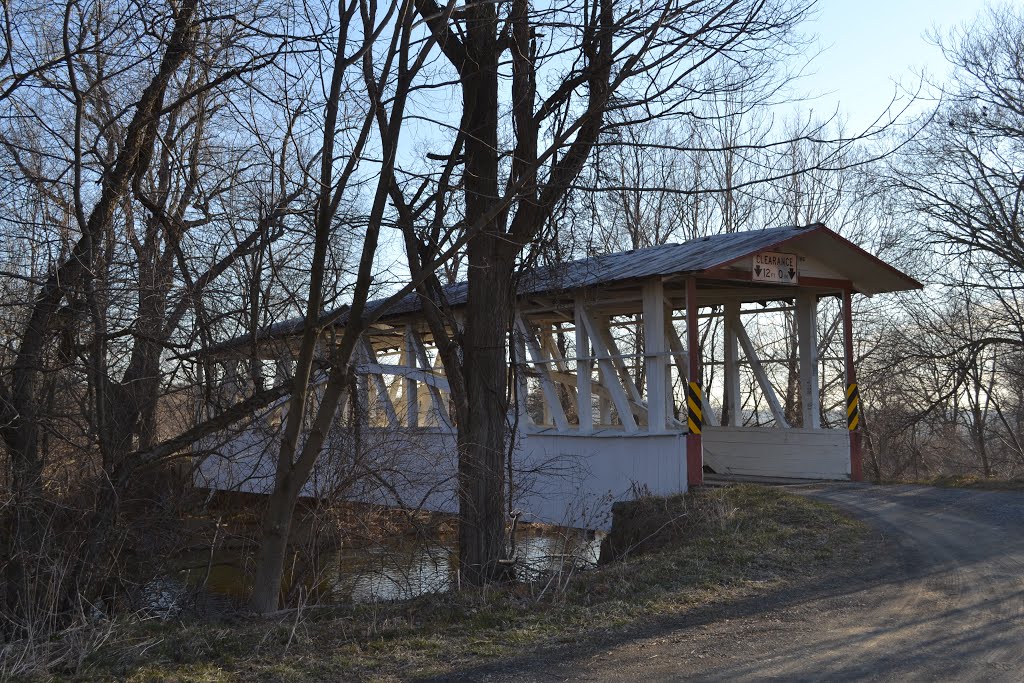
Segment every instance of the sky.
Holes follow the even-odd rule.
[[[951,28],[973,21],[987,4],[984,0],[818,0],[815,18],[800,27],[802,34],[815,37],[819,51],[807,68],[806,75],[794,86],[797,91],[815,95],[814,99],[795,104],[804,114],[810,109],[824,117],[838,111],[847,123],[846,134],[855,134],[870,126],[885,110],[895,94],[902,92],[901,87],[914,91],[923,71],[940,84],[949,70],[939,49],[925,35],[934,30],[946,35]],[[403,146],[408,146],[415,135],[403,135]],[[918,111],[928,105],[919,101],[911,111]],[[400,253],[396,242],[388,252]]]
[[[926,39],[926,34],[935,27],[944,35],[950,28],[972,21],[987,3],[978,0],[819,0],[817,19],[804,26],[806,32],[816,34],[822,51],[809,67],[810,74],[801,84],[801,90],[824,94],[813,101],[802,104],[801,108],[830,113],[838,107],[847,117],[851,129],[867,126],[885,109],[900,83],[912,87],[918,80],[914,73],[925,70],[940,82],[948,70],[939,49]]]

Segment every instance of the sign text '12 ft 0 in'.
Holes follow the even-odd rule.
[[[798,277],[798,257],[794,254],[771,252],[763,252],[754,255],[752,266],[752,280],[780,284],[796,284]]]

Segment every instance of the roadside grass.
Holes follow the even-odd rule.
[[[984,490],[994,490],[1017,491],[1024,490],[1024,478],[1001,479],[997,478],[986,478],[975,475],[938,475],[932,478],[911,482],[890,482],[895,483],[913,483],[944,488],[964,488]]]
[[[668,498],[651,498],[639,503],[655,526],[657,540],[595,570],[553,574],[530,583],[447,595],[429,595],[402,602],[314,607],[263,618],[240,615],[217,621],[185,622],[151,621],[123,624],[105,645],[73,670],[53,671],[37,680],[106,681],[184,681],[203,683],[238,681],[400,680],[447,673],[459,667],[520,655],[525,647],[575,642],[644,625],[655,618],[682,613],[702,605],[756,595],[855,558],[866,527],[832,507],[776,489],[743,484]]]

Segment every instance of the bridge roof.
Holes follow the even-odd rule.
[[[660,276],[721,274],[730,272],[730,267],[761,252],[777,250],[794,250],[813,258],[850,283],[853,291],[870,295],[922,288],[920,283],[822,224],[818,223],[805,226],[788,226],[713,235],[681,243],[667,243],[646,248],[590,257],[552,266],[532,269],[521,276],[517,292],[520,297],[568,292]],[[257,336],[262,340],[296,334],[304,327],[301,318],[281,322],[261,331]],[[412,293],[391,306],[383,317],[388,318],[418,313],[422,308],[418,293]],[[468,289],[464,281],[443,288],[449,305],[456,307],[466,304]],[[251,343],[250,335],[246,335],[220,345],[219,350]],[[345,309],[334,311],[339,325],[346,323]],[[369,309],[384,302],[379,300],[367,303]]]
[[[524,296],[571,291],[609,284],[669,275],[700,275],[719,270],[761,252],[795,247],[827,266],[851,282],[854,292],[873,294],[920,289],[922,284],[821,224],[806,226],[788,226],[708,236],[682,243],[668,243],[645,248],[597,256],[531,270],[522,275],[517,294]],[[390,308],[387,315],[409,314],[420,310],[419,295],[411,294]],[[444,288],[448,303],[454,306],[466,303],[467,287],[464,281]]]

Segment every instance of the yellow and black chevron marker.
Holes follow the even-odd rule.
[[[688,424],[689,432],[695,434],[700,434],[702,427],[702,389],[699,383],[691,381],[688,386],[687,402],[688,410]]]
[[[848,430],[853,431],[857,429],[860,421],[860,402],[858,386],[855,382],[848,385],[846,393],[847,401],[847,410]]]

